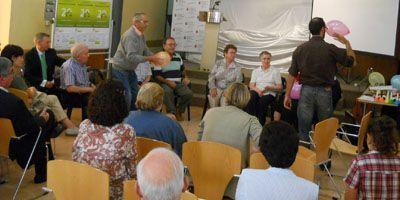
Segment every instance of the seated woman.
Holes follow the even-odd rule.
[[[24,65],[23,49],[21,47],[14,45],[10,44],[5,46],[1,52],[1,56],[9,59],[13,62],[13,66],[14,79],[10,87],[13,88],[25,91],[27,91],[29,99],[32,104],[32,108],[36,113],[39,112],[45,108],[49,108],[54,114],[56,122],[62,123],[65,128],[67,128],[66,133],[70,135],[78,135],[78,130],[72,121],[68,118],[63,109],[56,95],[48,95],[45,93],[37,91],[35,87],[28,87],[22,75],[23,75],[22,69]]]
[[[164,90],[158,84],[149,82],[151,83],[143,84],[138,93],[136,103],[136,107],[140,110],[132,111],[124,122],[130,125],[136,130],[137,136],[142,137],[153,139],[165,142],[171,145],[172,148],[181,158],[182,154],[182,144],[187,141],[186,136],[182,128],[179,123],[173,120],[159,111],[162,107],[163,103]]]
[[[212,70],[209,75],[208,84],[209,90],[210,88],[210,93],[208,97],[210,103],[210,107],[224,106],[225,102],[223,94],[224,90],[231,84],[235,82],[242,83],[243,79],[241,72],[241,68],[238,65],[234,60],[237,52],[237,47],[232,44],[227,44],[224,49],[224,59],[218,60],[215,64]]]
[[[240,150],[242,155],[242,167],[248,166],[249,152],[249,138],[257,146],[262,127],[256,117],[250,115],[242,110],[247,104],[250,98],[250,95],[247,86],[241,83],[232,83],[226,90],[224,95],[225,95],[227,106],[214,108],[207,111],[200,124],[199,137],[203,141],[211,141],[225,144],[236,148]]]
[[[131,126],[122,123],[124,118],[128,115],[128,108],[124,97],[125,89],[122,83],[111,80],[100,84],[94,91],[89,98],[88,111],[88,118],[81,123],[79,129],[79,134],[73,144],[72,157],[74,161],[87,164],[104,171],[110,175],[110,199],[122,199],[123,191],[123,181],[135,178],[136,159],[135,132]]]
[[[396,122],[392,119],[386,116],[382,116],[371,120],[373,121],[368,125],[367,143],[369,151],[367,154],[357,156],[353,161],[344,180],[347,185],[345,196],[346,199],[397,199],[400,195],[400,157],[397,155],[398,153],[399,134],[396,128]]]
[[[270,104],[274,105],[275,97],[277,95],[277,91],[280,91],[282,88],[282,83],[281,76],[279,70],[275,69],[270,66],[271,54],[267,51],[262,51],[259,56],[262,65],[258,68],[253,70],[249,86],[251,91],[251,98],[245,110],[250,114],[257,117],[262,126],[265,124],[268,107]]]

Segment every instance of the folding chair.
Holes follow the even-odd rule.
[[[170,144],[166,143],[165,142],[147,138],[141,137],[136,137],[136,147],[138,156],[137,159],[138,162],[146,156],[149,152],[155,148],[161,147],[163,148],[172,149]]]

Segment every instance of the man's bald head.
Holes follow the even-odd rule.
[[[147,154],[145,158],[140,161],[137,168],[138,192],[142,199],[151,200],[176,200],[180,199],[181,193],[186,190],[187,184],[185,183],[184,172],[184,168],[183,164],[180,159],[175,153],[170,150],[163,148],[156,148]]]

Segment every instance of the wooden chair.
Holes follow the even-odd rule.
[[[372,112],[370,111],[364,116],[362,118],[361,122],[359,126],[355,125],[345,124],[348,126],[354,126],[359,127],[358,135],[354,135],[348,134],[344,132],[342,126],[341,127],[342,132],[338,132],[339,134],[343,134],[343,136],[349,141],[345,141],[336,137],[337,138],[334,138],[330,148],[337,151],[342,159],[343,160],[341,153],[355,156],[362,153],[364,149],[364,143],[367,132],[369,121],[370,121]],[[349,135],[358,138],[357,145],[357,146],[351,144],[347,136]]]
[[[162,141],[141,137],[136,137],[136,145],[138,157],[138,162],[146,156],[152,149],[160,147],[164,148],[171,149],[171,145]]]
[[[3,162],[0,163],[1,165],[1,175],[0,177],[2,177],[4,171],[6,171],[6,173],[5,180],[0,180],[2,182],[7,180],[9,173],[8,159],[9,157],[9,146],[11,138],[15,138],[16,137],[13,126],[11,120],[4,118],[0,118],[0,161],[5,160],[6,170],[3,170]]]
[[[250,157],[249,168],[254,169],[265,169],[269,168],[269,165],[263,154],[261,152],[257,152],[250,155]]]
[[[191,142],[187,142],[183,144],[183,154],[182,158],[183,162],[187,167],[193,179],[194,187],[194,192],[197,197],[205,199],[219,200],[222,199],[224,192],[228,184],[235,174],[240,174],[241,168],[241,153],[239,150],[227,145],[213,142],[203,141],[195,141]]]
[[[123,192],[123,199],[126,200],[138,200],[140,199],[136,192],[136,187],[137,181],[135,180],[127,180],[129,181],[124,181]],[[197,197],[193,194],[187,191],[183,193],[182,192],[181,200],[197,200]]]
[[[311,160],[312,156],[305,156],[302,151],[301,153],[296,154],[296,159],[292,166],[291,165],[291,170],[298,176],[311,181],[314,182],[314,179],[315,169],[313,161]],[[259,152],[257,153],[253,153],[250,157],[250,163],[249,168],[256,169],[265,169],[269,168],[269,165],[263,154]],[[312,150],[307,150],[310,151]]]
[[[137,196],[136,187],[137,181],[135,180],[128,180],[123,182],[123,199],[126,200],[138,200],[140,199],[138,195]]]
[[[315,167],[314,162],[305,158],[298,154],[294,163],[292,164],[291,169],[296,175],[312,182],[314,182],[315,172]]]
[[[53,191],[57,200],[64,200],[75,199],[73,200],[88,199],[98,200],[105,199],[103,200],[109,199],[109,175],[105,172],[85,164],[83,164],[71,161],[61,160],[54,160],[48,162],[47,166],[47,187]]]
[[[315,149],[315,156],[312,160],[314,164],[318,166],[322,165],[323,166],[336,190],[337,194],[341,197],[341,194],[327,166],[327,163],[331,161],[328,154],[330,149],[331,144],[336,135],[336,132],[339,127],[338,119],[333,117],[320,122],[315,126],[315,131],[310,133],[310,140]],[[312,133],[314,133],[312,138]]]
[[[11,93],[23,100],[23,101],[25,104],[28,109],[30,106],[30,104],[28,102],[28,95],[26,91],[20,90],[13,88],[8,88],[7,90]]]

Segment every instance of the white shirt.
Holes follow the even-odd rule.
[[[260,67],[253,70],[251,77],[250,83],[255,83],[257,88],[263,91],[264,90],[266,86],[274,86],[280,84],[282,84],[281,76],[279,70],[275,69],[274,68],[270,66],[267,70],[263,70],[261,66]],[[272,91],[268,91],[264,92],[264,95],[270,94],[274,96],[276,96],[276,92]]]
[[[240,200],[307,200],[314,200],[318,199],[318,193],[319,189],[316,184],[302,178],[296,176],[290,169],[285,169],[271,167],[265,170],[253,169],[243,169],[239,181],[237,188],[235,200]]]

